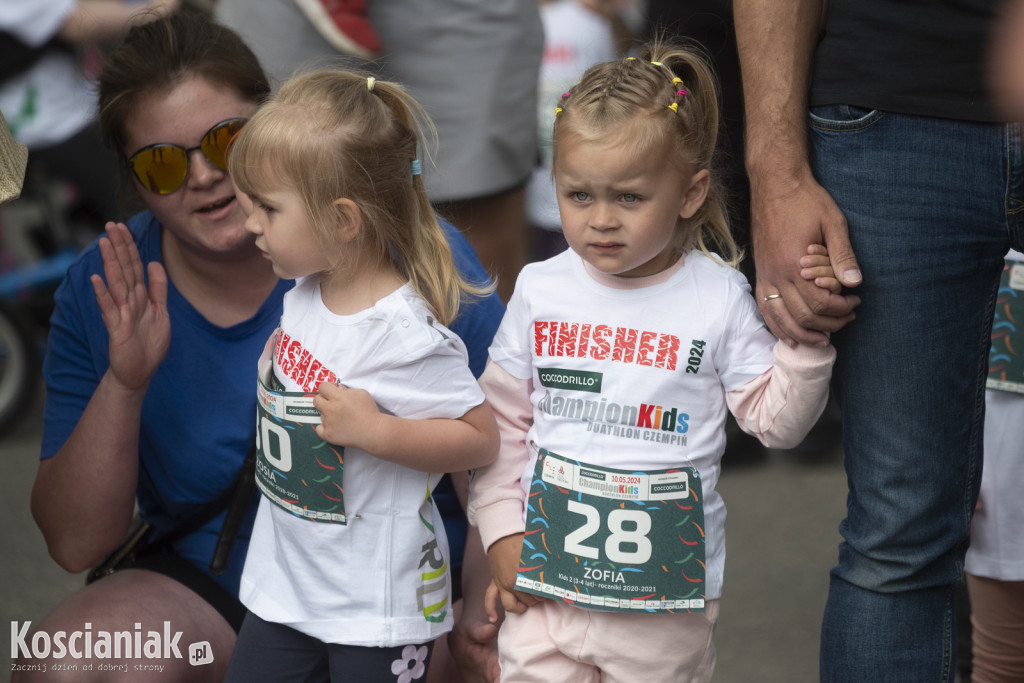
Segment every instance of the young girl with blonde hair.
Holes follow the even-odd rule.
[[[817,418],[827,399],[833,348],[781,344],[767,331],[745,279],[732,267],[740,258],[728,228],[714,164],[719,98],[714,76],[700,55],[689,48],[652,45],[639,57],[596,64],[558,101],[553,134],[554,176],[563,230],[571,249],[522,271],[480,382],[498,418],[501,446],[497,462],[478,471],[471,483],[470,519],[479,526],[494,576],[491,599],[499,598],[508,613],[498,636],[502,681],[710,681],[716,659],[711,639],[723,585],[725,505],[715,489],[725,444],[726,409],[734,413],[740,426],[774,448],[796,446]],[[804,258],[805,276],[828,288],[838,288],[823,247],[812,245]]]
[[[452,628],[447,542],[431,492],[441,473],[473,468],[491,462],[497,450],[495,422],[471,373],[462,341],[446,328],[468,296],[487,292],[487,287],[465,282],[456,270],[444,234],[427,201],[419,175],[420,107],[397,85],[341,71],[318,71],[293,78],[251,118],[229,149],[229,171],[249,216],[245,224],[279,276],[298,280],[285,297],[280,328],[268,343],[259,371],[257,482],[263,494],[241,581],[240,598],[248,610],[228,673],[228,680],[414,680],[423,675],[433,640]]]

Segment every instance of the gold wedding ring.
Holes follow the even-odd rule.
[[[776,294],[771,294],[764,297],[763,298],[763,302],[767,302],[771,300],[778,299],[782,299],[781,294],[775,293]]]

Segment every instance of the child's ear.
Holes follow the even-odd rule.
[[[338,238],[342,244],[352,241],[358,236],[361,229],[362,217],[360,209],[352,200],[345,198],[341,198],[334,201],[334,204],[338,218],[337,231],[338,229]]]
[[[692,176],[689,188],[685,191],[682,204],[679,215],[685,219],[692,218],[706,200],[710,184],[710,172],[706,169],[701,169]]]

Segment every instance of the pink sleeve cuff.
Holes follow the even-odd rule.
[[[483,547],[486,552],[493,543],[506,536],[525,533],[525,523],[523,513],[523,501],[507,499],[475,510],[473,524],[478,527]]]
[[[831,369],[837,355],[833,346],[822,347],[799,344],[794,348],[778,341],[774,348],[774,367],[741,387],[726,394],[727,405],[744,431],[756,437],[767,446],[777,448],[793,448],[801,442],[823,411],[828,399]]]

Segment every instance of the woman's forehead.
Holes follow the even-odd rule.
[[[202,135],[219,122],[231,118],[247,118],[256,110],[257,105],[242,98],[234,89],[213,83],[204,77],[192,76],[179,81],[168,88],[143,94],[138,98],[133,112],[126,121],[125,139],[128,153],[137,148],[156,143],[169,143],[189,147],[198,145]]]

